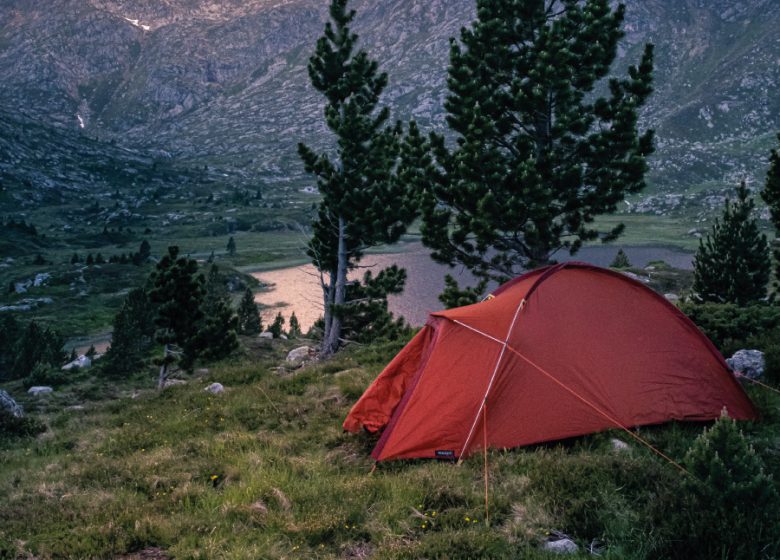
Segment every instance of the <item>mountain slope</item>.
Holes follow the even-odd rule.
[[[30,0],[6,0],[0,15],[0,106],[10,112],[20,112],[52,125],[86,132],[146,150],[165,150],[178,160],[221,165],[273,184],[303,175],[294,148],[300,139],[325,141],[321,100],[309,85],[305,65],[326,20],[326,4],[315,0],[265,0],[213,2],[206,0],[52,0],[44,7]],[[656,92],[642,114],[642,125],[658,129],[658,151],[652,162],[651,184],[662,193],[721,189],[744,177],[755,183],[763,178],[767,152],[780,125],[780,32],[780,3],[773,0],[747,0],[736,3],[725,0],[630,0],[617,72],[636,61],[646,40],[657,44]],[[416,118],[425,127],[442,128],[449,38],[475,18],[473,0],[382,0],[356,0],[356,27],[364,45],[389,74],[390,82],[385,98],[400,119]]]

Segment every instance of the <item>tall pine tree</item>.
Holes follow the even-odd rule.
[[[337,351],[342,339],[342,317],[332,312],[347,302],[347,274],[361,258],[365,249],[373,245],[397,241],[414,217],[414,205],[407,183],[399,180],[396,171],[400,146],[401,125],[388,126],[389,110],[379,106],[379,99],[387,83],[387,75],[378,71],[378,64],[363,50],[356,51],[357,35],[349,28],[356,11],[347,9],[348,0],[333,0],[330,6],[330,18],[309,62],[308,70],[312,85],[326,97],[325,116],[326,124],[337,140],[335,150],[317,153],[303,144],[299,144],[299,153],[307,171],[316,175],[318,188],[322,196],[308,252],[320,273],[324,305],[324,339],[322,345],[322,355],[327,356]]]
[[[115,317],[113,327],[111,344],[104,359],[106,372],[113,377],[133,372],[141,366],[154,340],[155,324],[154,326],[155,310],[145,291],[139,288],[131,291],[126,297],[120,310]]]
[[[198,269],[197,262],[189,258],[179,256],[178,246],[171,246],[156,266],[150,277],[150,285],[149,298],[157,307],[155,340],[164,346],[164,355],[157,361],[161,365],[158,387],[162,388],[168,376],[170,366],[179,360],[184,368],[191,367],[197,355],[197,337],[199,322],[203,316],[201,304],[205,292],[203,276],[196,273]]]
[[[622,224],[605,233],[598,232],[592,223],[599,214],[614,212],[627,193],[637,193],[645,187],[646,157],[653,152],[652,131],[638,132],[637,114],[652,90],[653,47],[646,44],[639,66],[629,66],[627,78],[607,78],[623,34],[624,5],[611,9],[609,0],[477,0],[477,20],[451,43],[447,98],[444,106],[455,143],[449,146],[444,137],[432,133],[429,139],[418,139],[414,154],[420,171],[413,183],[419,188],[428,186],[423,206],[423,242],[433,250],[433,259],[450,265],[463,264],[478,277],[503,281],[527,267],[548,263],[556,251],[564,249],[574,254],[586,240],[614,240],[623,230]],[[421,148],[432,150],[433,162],[419,156]]]
[[[780,149],[772,149],[770,155],[770,166],[768,171],[764,188],[761,192],[761,196],[769,208],[772,222],[775,229],[775,247],[773,252],[775,265],[775,287],[776,291],[780,291]],[[777,135],[778,142],[780,142],[780,134]]]
[[[259,312],[258,306],[254,299],[254,295],[251,289],[247,288],[239,304],[238,311],[238,330],[241,334],[248,335],[252,335],[259,334],[262,330],[262,321]]]
[[[216,264],[212,264],[205,282],[205,294],[202,304],[203,316],[198,326],[197,343],[197,355],[206,360],[217,360],[225,358],[237,349],[239,344],[236,333],[238,325],[238,319],[233,313],[225,284]]]
[[[737,200],[734,204],[728,199],[721,219],[716,219],[711,231],[700,243],[694,259],[694,277],[693,290],[700,301],[738,304],[743,305],[766,298],[771,267],[766,236],[760,233],[756,222],[752,215],[755,205],[743,181],[737,191]]]

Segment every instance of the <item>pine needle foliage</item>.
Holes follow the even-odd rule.
[[[734,560],[747,559],[775,558],[780,550],[780,523],[777,516],[780,499],[771,475],[767,474],[763,462],[733,420],[725,415],[695,441],[685,457],[685,465],[692,475],[684,480],[684,493],[691,499],[685,510],[686,526],[679,527],[684,537],[676,551],[679,558],[728,558]]]
[[[184,368],[191,367],[198,353],[197,340],[198,326],[203,316],[201,304],[205,294],[204,277],[198,274],[198,266],[196,261],[187,257],[179,256],[179,248],[171,245],[150,276],[150,285],[149,298],[157,307],[155,341],[167,347],[174,345],[181,350],[181,363]],[[177,360],[172,353],[166,352],[159,362],[164,369]]]
[[[227,357],[235,351],[239,345],[236,332],[238,327],[238,319],[233,312],[226,287],[217,265],[211,264],[205,283],[205,292],[202,304],[202,317],[198,325],[198,330],[196,338],[197,356],[207,361],[219,360]]]
[[[700,243],[694,259],[694,278],[693,289],[699,301],[737,304],[741,306],[766,298],[771,266],[769,256],[769,249],[766,236],[761,234],[753,214],[756,205],[743,181],[737,191],[737,199],[734,203],[727,199],[722,217],[716,220],[710,232]]]
[[[138,369],[142,366],[154,340],[154,327],[155,308],[144,290],[139,288],[133,290],[128,294],[114,320],[111,344],[105,356],[105,370],[110,375],[121,375],[130,373]]]
[[[625,253],[621,247],[617,253],[610,265],[611,268],[616,268],[621,269],[626,268],[630,268],[631,264],[628,257]]]
[[[415,217],[416,205],[407,183],[398,179],[397,170],[402,131],[400,123],[389,125],[390,111],[378,103],[387,82],[387,75],[378,71],[378,63],[370,58],[366,51],[357,49],[358,36],[350,29],[356,13],[347,8],[348,0],[332,0],[329,11],[330,18],[311,58],[308,67],[311,83],[326,99],[324,114],[326,125],[336,139],[335,149],[319,153],[302,143],[297,147],[306,171],[315,175],[322,200],[318,207],[308,253],[321,275],[325,313],[322,355],[334,354],[340,345],[342,323],[332,310],[346,303],[347,272],[354,267],[368,247],[397,241]]]
[[[435,133],[426,141],[435,158],[431,164],[423,160],[421,174],[427,187],[422,210],[422,235],[435,260],[452,266],[462,263],[477,276],[502,281],[515,276],[528,267],[549,263],[553,254],[562,248],[574,254],[586,240],[614,240],[623,231],[623,224],[601,233],[592,225],[597,215],[614,212],[626,194],[639,192],[645,187],[646,159],[653,151],[653,131],[638,132],[638,112],[652,92],[653,46],[647,44],[638,66],[630,66],[626,78],[608,77],[622,36],[625,8],[622,4],[612,9],[608,0],[569,0],[542,2],[535,0],[477,0],[477,20],[451,43],[447,98],[445,104],[447,120],[456,142],[451,146]],[[593,93],[604,89],[604,96]]]
[[[772,222],[774,226],[776,239],[775,246],[773,253],[775,265],[775,290],[780,292],[780,245],[777,240],[780,239],[780,149],[772,149],[770,155],[770,165],[768,170],[764,188],[761,192],[761,196],[769,208]],[[780,144],[780,133],[777,137]]]
[[[255,335],[261,333],[263,328],[258,306],[254,299],[254,295],[251,289],[247,288],[239,304],[238,311],[238,332],[245,335]]]

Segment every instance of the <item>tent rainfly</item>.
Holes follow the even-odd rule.
[[[583,263],[571,262],[535,270],[502,285],[488,299],[480,303],[431,314],[427,324],[389,364],[352,408],[343,425],[347,431],[384,431],[371,455],[378,461],[407,458],[463,458],[484,447],[509,448],[573,437],[609,429],[656,424],[671,420],[705,421],[719,418],[724,408],[733,419],[755,419],[756,411],[716,348],[681,311],[650,289],[620,273]]]

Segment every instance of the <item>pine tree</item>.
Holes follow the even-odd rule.
[[[272,324],[268,328],[268,332],[271,332],[274,338],[280,338],[284,333],[283,327],[284,329],[285,320],[281,313],[282,312],[278,312]]]
[[[233,236],[231,236],[227,244],[226,249],[228,253],[230,256],[234,256],[236,252],[236,243]]]
[[[81,261],[77,253],[74,252],[74,253],[71,258],[70,261],[71,264],[76,264]]]
[[[325,313],[322,356],[336,352],[340,344],[342,324],[332,309],[346,303],[347,273],[361,258],[366,247],[397,240],[414,217],[416,207],[408,184],[397,179],[396,171],[401,132],[400,124],[388,127],[389,109],[379,106],[379,99],[387,83],[387,75],[378,71],[378,64],[363,50],[356,51],[357,35],[349,28],[356,11],[347,9],[348,0],[332,0],[329,11],[330,18],[309,62],[308,70],[312,85],[326,97],[325,118],[327,126],[337,139],[337,148],[319,154],[303,144],[299,144],[299,153],[307,171],[316,175],[318,188],[322,196],[308,252],[320,274]]]
[[[447,309],[450,309],[476,303],[482,300],[482,296],[488,284],[488,280],[484,279],[478,282],[476,286],[461,289],[453,276],[447,274],[445,277],[445,288],[438,298]]]
[[[294,311],[293,311],[290,317],[289,322],[288,337],[294,339],[302,337],[302,333],[299,321]]]
[[[690,502],[684,510],[687,514],[687,527],[677,527],[677,534],[684,538],[677,544],[679,557],[692,558],[723,558],[738,559],[775,558],[780,549],[780,524],[777,517],[780,500],[772,476],[766,473],[763,462],[738,428],[734,420],[724,416],[697,438],[685,457],[684,463],[691,475],[685,478],[683,496],[688,497]]]
[[[36,364],[41,363],[54,367],[62,366],[66,358],[66,354],[63,350],[64,340],[57,332],[47,327],[42,326],[35,321],[31,321],[21,333],[20,337],[13,350],[14,359],[9,378],[15,379],[27,377],[32,371]]]
[[[3,350],[0,354],[0,379],[11,378],[11,372],[16,356],[14,350],[22,331],[22,327],[18,320],[12,315],[4,313],[0,316],[0,346]]]
[[[109,375],[116,376],[130,373],[141,367],[143,361],[153,342],[155,327],[154,323],[155,309],[144,289],[134,289],[127,295],[120,310],[114,318],[113,329],[111,344],[104,359],[105,369]]]
[[[97,253],[96,257],[95,258],[95,264],[105,264],[105,260],[101,253]]]
[[[646,158],[653,150],[652,131],[639,134],[636,115],[652,91],[653,47],[646,44],[639,66],[629,66],[627,79],[610,78],[605,98],[594,93],[607,78],[623,34],[624,5],[611,9],[609,0],[477,0],[477,21],[451,42],[447,100],[444,107],[455,142],[449,148],[444,137],[434,134],[420,146],[432,150],[436,163],[423,162],[416,185],[427,186],[423,204],[423,243],[432,249],[433,259],[449,265],[463,264],[478,277],[504,281],[527,267],[548,263],[555,252],[563,248],[573,254],[585,243],[600,236],[592,223],[599,214],[614,212],[627,193],[637,193],[645,187]],[[603,241],[615,240],[623,230],[622,223],[601,236]]]
[[[86,265],[88,266],[92,266],[94,263],[94,258],[92,254],[90,252],[87,256],[86,261]]]
[[[199,322],[197,340],[198,356],[208,361],[223,359],[235,351],[239,345],[236,333],[238,321],[232,310],[227,290],[222,277],[219,273],[217,265],[212,264],[205,282],[205,295],[202,305],[203,316]]]
[[[370,271],[366,272],[360,282],[354,281],[348,285],[347,302],[342,306],[334,306],[334,314],[341,318],[343,325],[342,333],[345,340],[363,343],[368,343],[378,340],[394,340],[409,333],[409,327],[402,318],[396,318],[388,310],[388,295],[402,293],[406,279],[406,270],[392,265],[374,276]]]
[[[716,219],[711,231],[700,243],[694,259],[694,277],[693,290],[699,301],[726,303],[734,303],[742,305],[761,300],[767,296],[767,286],[770,274],[770,263],[766,236],[760,233],[757,223],[752,216],[755,206],[743,181],[737,191],[737,200],[734,204],[728,199],[721,219]]]
[[[609,266],[612,268],[620,268],[618,269],[626,268],[630,268],[631,264],[627,256],[621,247],[618,251],[615,257],[612,262]]]
[[[775,247],[773,252],[775,265],[775,287],[776,291],[780,291],[780,240],[780,208],[780,149],[772,149],[770,155],[770,165],[768,170],[764,188],[761,192],[761,196],[769,208],[771,219],[775,229]],[[777,135],[778,142],[780,142],[780,134]]]
[[[140,258],[141,262],[146,262],[151,255],[151,247],[148,241],[145,238],[140,244],[138,253]]]
[[[191,367],[197,356],[197,337],[199,321],[203,316],[201,305],[205,292],[203,276],[196,273],[198,269],[197,262],[186,257],[179,257],[179,248],[172,245],[156,266],[150,277],[149,299],[156,306],[157,312],[155,322],[156,327],[155,340],[165,347],[163,356],[157,362],[161,365],[158,387],[162,388],[167,378],[170,366],[180,357],[180,364],[186,369]]]
[[[259,334],[263,328],[258,306],[254,299],[254,295],[251,289],[247,288],[240,302],[238,309],[238,329],[241,334],[248,335],[252,335]]]

